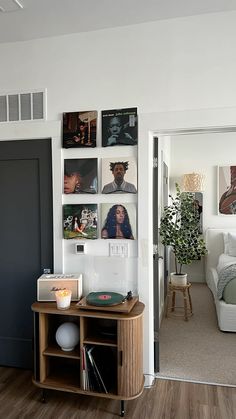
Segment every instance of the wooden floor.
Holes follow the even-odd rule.
[[[47,403],[41,403],[41,390],[31,383],[31,372],[12,368],[0,367],[0,419],[7,419],[88,419],[114,419],[120,416],[120,402],[106,399],[53,391],[47,391]],[[157,380],[151,389],[145,389],[142,395],[137,399],[125,402],[125,418],[131,419],[236,419],[236,388],[224,387],[165,380]]]

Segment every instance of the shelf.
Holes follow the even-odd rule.
[[[41,383],[39,383],[47,387],[58,390],[67,391],[73,391],[71,392],[79,391],[80,388],[80,384],[79,377],[72,376],[70,373],[67,377],[65,374],[53,374],[49,376]]]
[[[52,385],[53,388],[77,388],[77,390],[80,386],[80,362],[76,359],[67,357],[55,356],[46,356],[46,375],[43,377],[41,377],[41,384],[47,384],[47,386]]]
[[[79,348],[72,351],[62,351],[58,346],[50,345],[50,346],[46,348],[47,349],[43,351],[43,355],[59,357],[65,358],[78,359],[79,361],[80,357]]]
[[[115,339],[113,339],[101,338],[100,336],[98,337],[88,337],[84,339],[83,343],[86,344],[90,344],[99,345],[108,346],[117,347],[117,343],[116,343]]]

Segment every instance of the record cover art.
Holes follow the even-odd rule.
[[[108,146],[123,145],[132,145],[132,146],[137,144],[138,129],[137,118],[137,108],[125,108],[127,109],[106,110],[102,111],[102,146],[104,147]]]
[[[96,141],[97,119],[97,111],[85,111],[81,112],[71,112],[63,113],[63,147],[65,148],[92,147],[96,147]]]
[[[97,239],[97,204],[73,204],[71,205],[63,205],[63,219],[64,239]]]
[[[106,158],[102,159],[102,194],[118,193],[130,193],[137,194],[137,163],[135,157],[117,157],[115,158]]]
[[[101,238],[107,239],[136,239],[136,204],[130,203],[125,203],[109,204],[103,203],[101,206],[102,223]]]
[[[97,176],[97,158],[86,158],[82,159],[64,159],[64,193],[67,194],[76,193],[74,194],[93,193],[97,193],[97,185],[98,181]]]

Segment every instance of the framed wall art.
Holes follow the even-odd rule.
[[[132,157],[118,157],[114,158],[106,158],[102,159],[102,194],[117,193],[137,193],[137,167],[136,158]]]
[[[70,205],[63,205],[63,223],[64,239],[97,239],[97,204],[72,204]]]
[[[217,189],[218,187],[217,193],[218,199],[217,203],[218,209],[218,214],[231,215],[236,215],[236,166],[230,165],[232,166],[218,166],[218,176]]]
[[[102,111],[102,146],[104,147],[108,146],[123,145],[132,145],[132,146],[137,144],[138,129],[137,118],[137,108],[126,108],[128,109],[110,110],[106,110]]]
[[[85,111],[81,112],[71,112],[63,113],[63,148],[71,148],[86,147],[84,148],[92,147],[96,147],[96,142],[97,120],[97,111]]]
[[[97,175],[97,158],[86,158],[82,159],[64,159],[64,193],[66,194],[77,193],[75,194],[90,193],[97,193],[97,182],[98,184]]]

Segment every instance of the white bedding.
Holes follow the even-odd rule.
[[[218,274],[217,270],[226,265],[226,264],[230,264],[235,263],[236,257],[230,256],[224,253],[225,247],[224,238],[224,234],[229,232],[236,233],[236,229],[212,229],[210,228],[206,230],[206,245],[208,250],[208,254],[206,258],[206,279],[207,283],[213,294],[216,307],[219,328],[223,331],[236,332],[236,305],[231,304],[227,304],[222,300],[217,299],[217,290]]]

